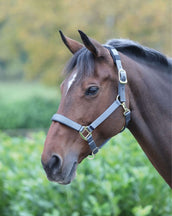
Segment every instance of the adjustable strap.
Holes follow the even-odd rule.
[[[121,102],[125,102],[126,101],[125,92],[125,85],[127,82],[127,77],[126,72],[123,68],[122,66],[120,57],[117,50],[113,47],[109,45],[104,45],[104,47],[106,47],[109,51],[113,59],[114,63],[116,63],[117,68],[118,72],[119,81],[118,88],[118,95],[120,96],[120,100]]]
[[[121,104],[119,100],[117,98],[112,104],[112,105],[107,108],[104,112],[105,113],[103,113],[94,121],[89,125],[89,128],[93,130],[97,127],[111,115]]]
[[[93,155],[97,153],[98,153],[99,149],[96,145],[96,144],[93,139],[92,134],[88,137],[87,141],[89,146],[91,150]]]
[[[129,110],[125,115],[124,113],[125,119],[125,129],[127,127],[131,119],[131,111]]]
[[[83,126],[79,124],[64,116],[60,114],[54,114],[51,120],[54,121],[59,122],[77,131],[80,131],[83,127]]]

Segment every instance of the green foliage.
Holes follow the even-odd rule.
[[[2,216],[65,216],[111,216],[170,216],[172,211],[172,207],[171,203],[172,195],[169,187],[154,169],[136,142],[127,131],[114,138],[102,149],[95,159],[91,161],[86,159],[79,165],[76,179],[69,185],[65,186],[50,182],[46,179],[45,174],[41,165],[40,158],[45,138],[45,134],[41,132],[30,135],[29,138],[25,137],[10,137],[3,133],[0,133],[0,195],[1,199],[0,206],[0,211]]]
[[[5,105],[0,107],[2,108],[1,109],[2,113],[0,113],[0,127],[1,129],[5,129],[28,128],[47,128],[50,124],[50,119],[53,113],[56,112],[57,104],[52,100],[46,99],[42,97],[34,96],[34,97],[15,104],[12,105],[14,106],[9,107]]]
[[[1,49],[0,56],[0,79],[6,79],[11,80],[15,79],[40,80],[49,84],[56,84],[56,79],[61,80],[60,72],[64,66],[64,64],[71,54],[66,50],[57,33],[59,29],[63,30],[67,35],[78,40],[77,30],[81,29],[102,43],[111,38],[129,38],[138,41],[143,44],[159,50],[169,55],[171,54],[171,48],[169,45],[171,42],[171,22],[169,22],[171,13],[170,9],[171,0],[146,0],[142,1],[138,0],[109,0],[105,2],[104,0],[89,0],[85,1],[73,0],[60,0],[56,1],[50,0],[48,1],[36,0],[23,1],[19,0],[0,0],[0,33],[1,37],[0,44]]]
[[[51,122],[50,119],[51,117],[57,110],[59,102],[59,97],[55,90],[53,89],[43,87],[38,84],[16,83],[10,84],[12,83],[1,83],[0,88],[0,100],[1,105],[0,106],[0,129],[6,129],[29,128],[48,128]]]

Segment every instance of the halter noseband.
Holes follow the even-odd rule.
[[[114,63],[117,67],[119,80],[118,87],[118,95],[116,99],[100,116],[89,125],[87,126],[83,126],[64,116],[60,114],[54,114],[51,121],[55,121],[65,125],[79,132],[79,133],[82,138],[83,139],[88,142],[89,147],[91,148],[92,153],[93,157],[99,150],[108,140],[103,143],[100,147],[97,147],[96,144],[93,139],[92,132],[103,122],[120,106],[122,106],[124,110],[123,114],[125,118],[125,125],[121,131],[122,132],[127,126],[131,118],[131,113],[129,109],[126,106],[125,101],[126,103],[125,90],[125,85],[127,82],[127,77],[126,72],[122,67],[120,57],[116,49],[111,46],[107,45],[104,45],[109,51],[113,59]]]

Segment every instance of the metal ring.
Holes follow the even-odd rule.
[[[116,98],[116,100],[118,100],[120,102],[119,98],[119,96],[120,98],[119,93]]]
[[[95,153],[94,155],[93,151],[91,156],[87,156],[87,159],[92,160],[95,158]]]

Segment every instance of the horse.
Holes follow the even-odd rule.
[[[171,89],[171,74],[172,64],[171,59],[156,50],[143,46],[136,42],[124,39],[112,39],[103,45],[96,40],[89,37],[83,32],[79,30],[82,43],[65,36],[60,30],[61,39],[73,55],[64,70],[66,77],[60,86],[61,92],[61,101],[57,113],[53,115],[52,122],[47,135],[42,154],[41,161],[49,180],[62,184],[69,184],[75,178],[77,166],[86,157],[94,156],[105,143],[112,137],[121,132],[127,127],[139,144],[153,165],[171,188],[172,186],[172,150],[171,146],[172,130],[171,120],[172,116]]]

